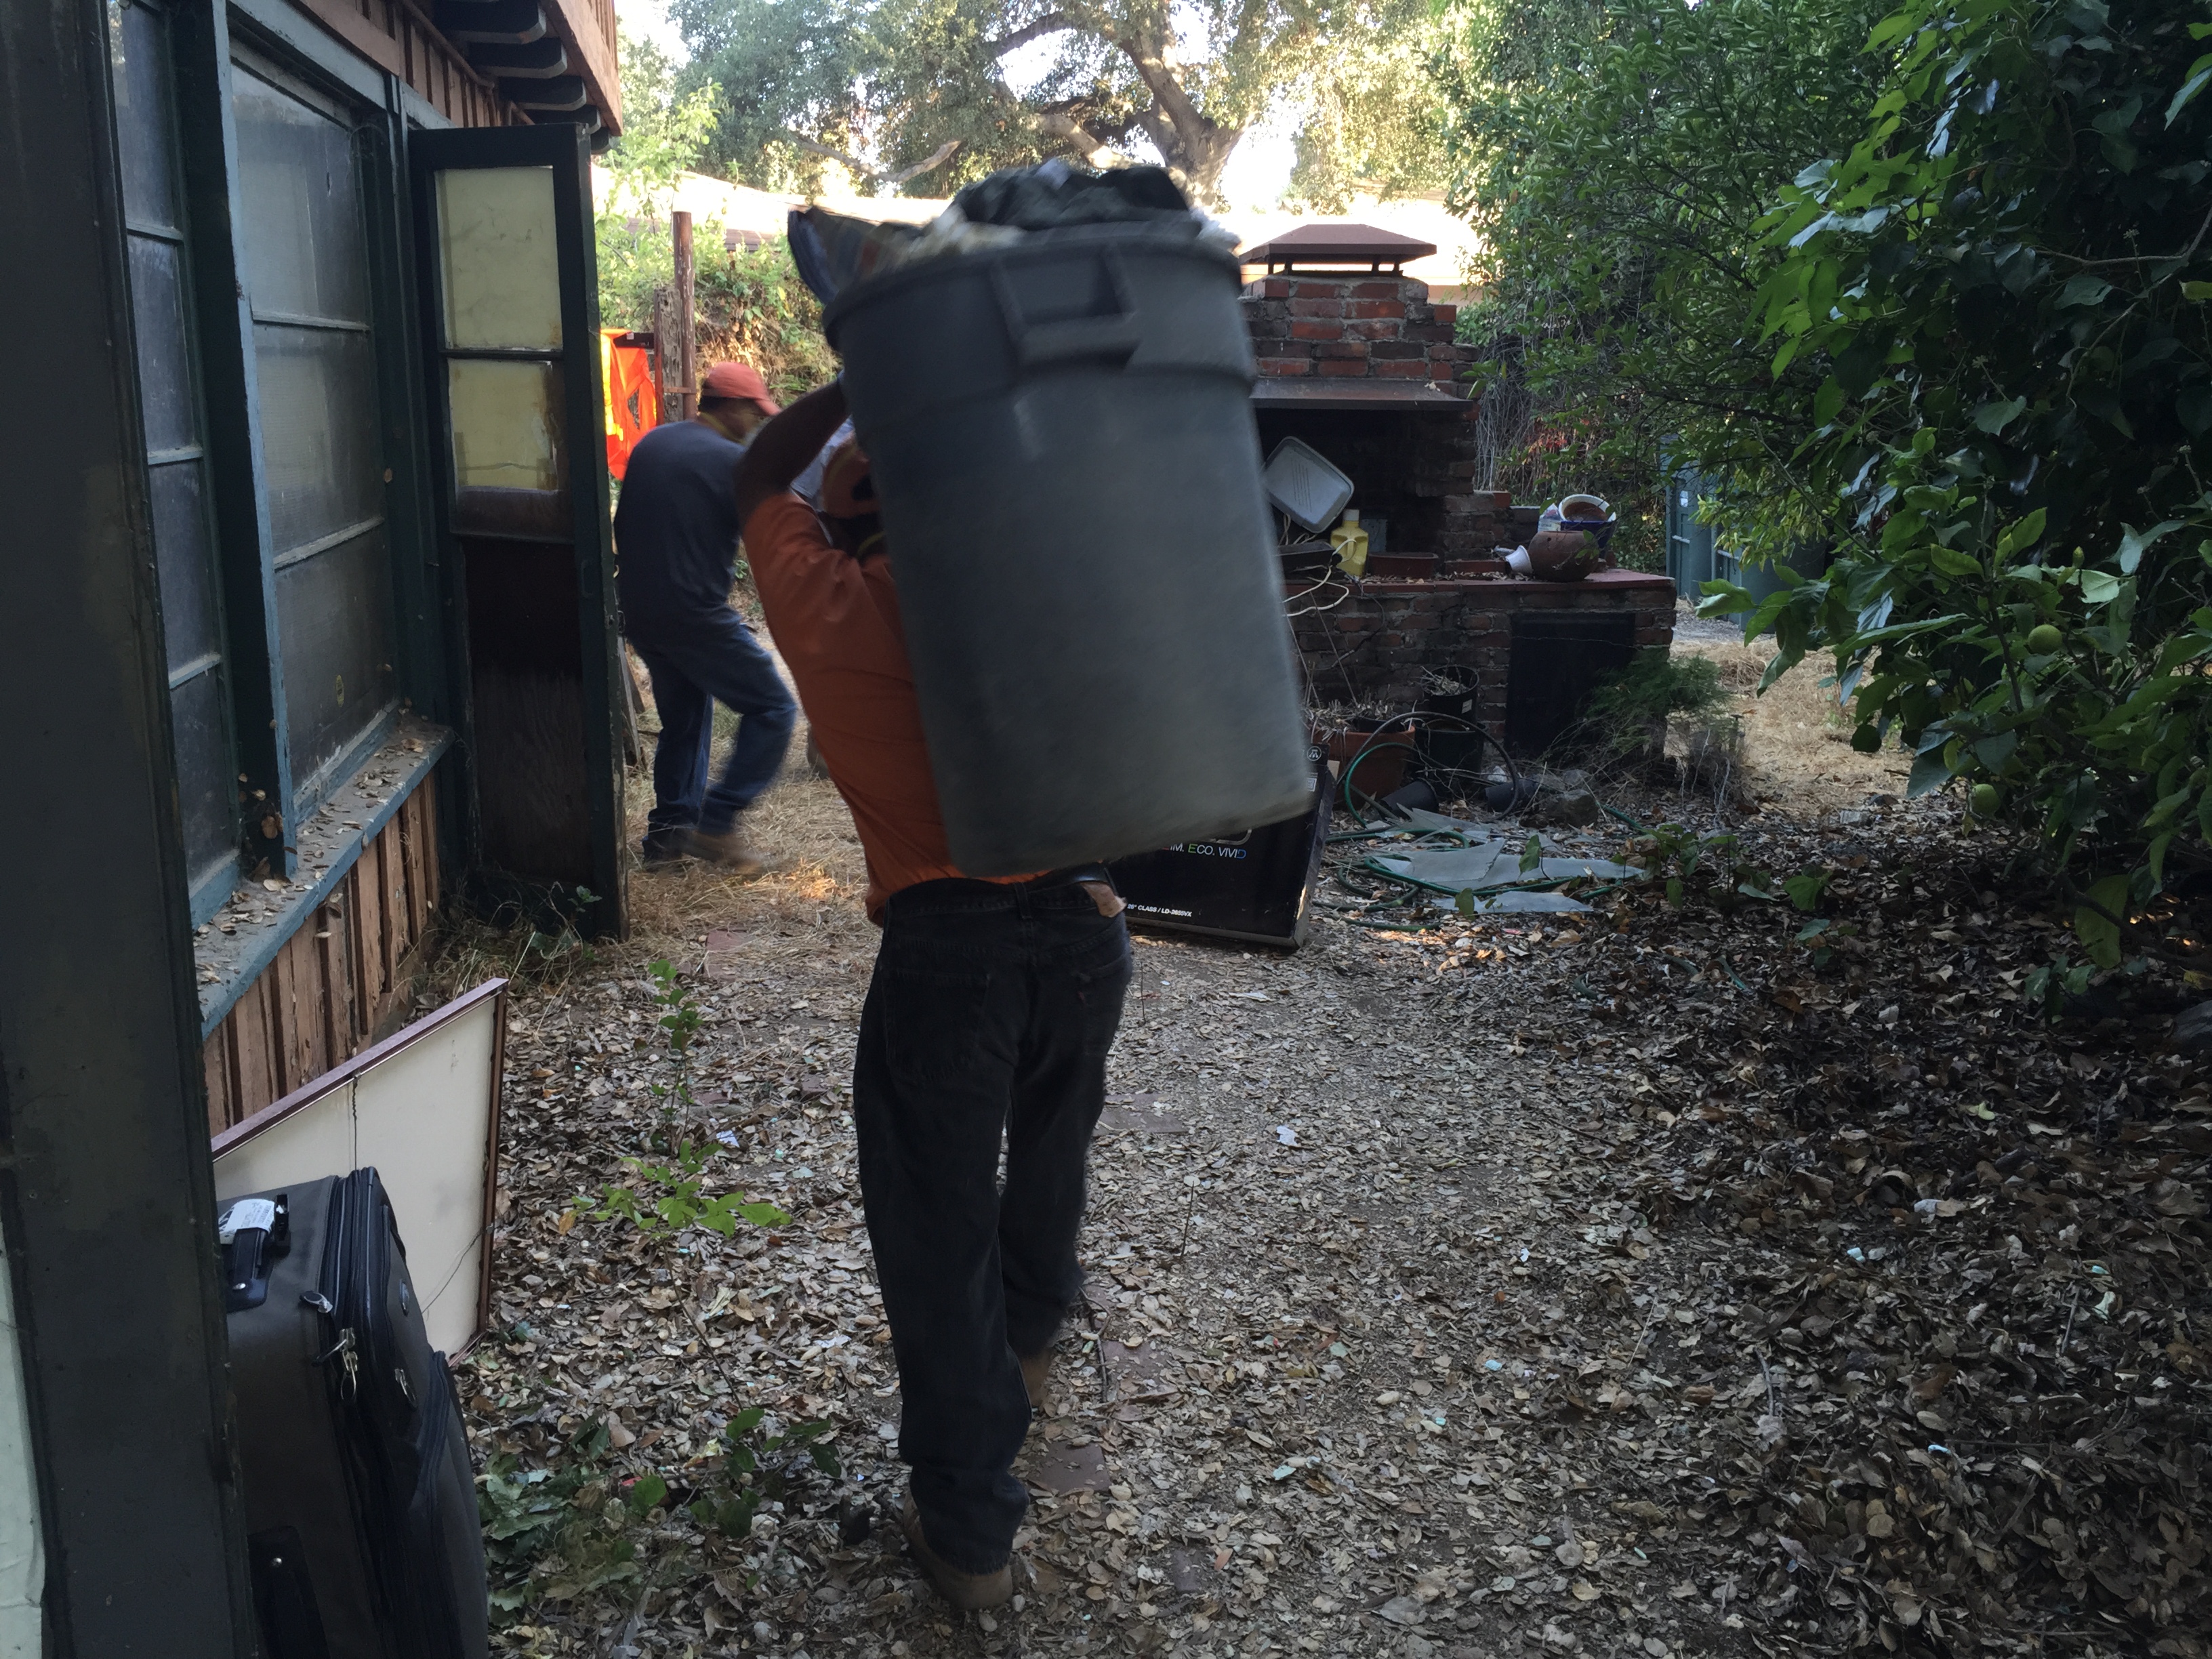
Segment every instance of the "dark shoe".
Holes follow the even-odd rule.
[[[946,1564],[927,1543],[916,1505],[909,1493],[898,1518],[900,1528],[914,1557],[933,1584],[951,1605],[961,1611],[980,1611],[1002,1606],[1013,1595],[1011,1563],[1004,1564],[992,1572],[979,1574],[964,1572]]]
[[[759,876],[769,868],[769,860],[748,842],[742,830],[734,826],[720,835],[696,830],[689,836],[687,849],[690,854],[740,877]]]
[[[671,867],[681,864],[688,855],[691,832],[684,829],[648,833],[641,844],[641,863],[642,867],[649,869]]]
[[[1032,1410],[1042,1411],[1045,1407],[1047,1387],[1054,1352],[1049,1346],[1036,1355],[1017,1356]]]

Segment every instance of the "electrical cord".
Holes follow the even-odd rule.
[[[1414,708],[1383,719],[1343,768],[1339,781],[1343,806],[1365,824],[1365,817],[1353,800],[1352,777],[1360,764],[1380,748],[1413,749],[1424,769],[1453,779],[1470,780],[1486,786],[1487,779],[1470,769],[1443,766],[1419,752],[1417,735],[1421,723],[1449,722],[1474,733],[1493,750],[1503,763],[1516,800],[1521,799],[1523,785],[1516,763],[1506,747],[1478,723],[1457,715],[1430,713]],[[1416,737],[1413,744],[1388,740],[1402,721],[1407,734]],[[1379,797],[1362,793],[1361,799],[1382,805]]]

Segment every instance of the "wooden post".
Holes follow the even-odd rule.
[[[655,386],[658,401],[655,414],[656,423],[670,423],[681,419],[681,392],[682,374],[676,303],[672,283],[655,286],[653,304]]]
[[[698,386],[696,356],[696,289],[692,216],[688,211],[676,210],[672,213],[674,276],[678,337],[676,356],[678,366],[679,417],[689,421],[696,416]]]

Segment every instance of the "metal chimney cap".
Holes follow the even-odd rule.
[[[1406,261],[1437,254],[1437,246],[1413,237],[1358,223],[1319,223],[1298,226],[1261,245],[1243,250],[1237,257],[1243,264],[1265,264],[1269,270],[1324,265],[1360,265],[1374,270],[1401,267]]]

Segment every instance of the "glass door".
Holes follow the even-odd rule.
[[[409,143],[441,498],[441,526],[453,574],[449,596],[465,610],[475,863],[523,900],[549,898],[592,934],[623,931],[622,809],[616,680],[618,666],[586,139],[577,126],[560,125],[414,133]]]

